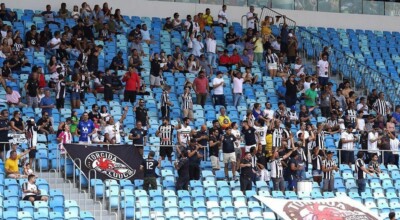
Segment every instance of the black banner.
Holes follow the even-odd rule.
[[[97,179],[113,179],[117,180],[126,179],[132,180],[137,179],[143,179],[143,173],[140,169],[140,166],[143,159],[136,148],[130,145],[110,145],[96,146],[72,144],[64,144],[65,149],[76,165],[80,168],[88,179],[90,169],[91,170],[95,170]],[[91,171],[91,178],[95,178],[93,172]],[[81,162],[78,162],[77,158],[79,158]]]

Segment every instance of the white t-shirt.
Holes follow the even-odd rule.
[[[207,52],[210,53],[216,53],[216,50],[217,44],[216,40],[215,40],[211,38],[207,38],[206,40]]]
[[[309,88],[310,90],[310,86],[312,82],[310,81],[311,82],[306,82],[306,80],[303,84],[304,88],[303,92],[304,90],[304,92],[308,90]]]
[[[299,72],[297,72],[297,76],[300,77],[301,75],[305,75],[304,68],[305,67],[301,64],[296,64],[295,63],[294,68],[296,71],[299,70]]]
[[[361,110],[362,108],[363,110],[363,112],[364,116],[369,115],[369,109],[368,105],[365,105],[365,109],[364,106],[362,103],[358,103],[360,104],[357,104],[357,111]]]
[[[20,94],[16,91],[12,91],[12,94],[6,94],[6,99],[8,102],[15,103],[19,103],[19,98],[21,98]]]
[[[255,22],[255,19],[251,19],[251,20],[248,19],[254,16],[254,13],[250,12],[248,12],[246,16],[247,16],[247,28],[251,28],[254,29],[255,25],[254,26]]]
[[[222,10],[220,10],[218,14],[218,16],[222,16],[218,18],[218,23],[226,24],[228,22],[226,21],[227,18],[227,13]],[[222,18],[226,18],[226,19],[224,19]]]
[[[192,41],[192,54],[195,56],[200,57],[201,53],[202,55],[201,49],[205,48],[204,47],[203,43],[198,41],[196,38],[193,38]]]
[[[239,130],[233,129],[231,130],[232,136],[233,134],[236,138],[236,140],[234,144],[235,146],[235,148],[240,148],[241,144],[241,139],[240,141],[241,137],[240,139],[241,135],[241,132]]]
[[[181,143],[185,144],[189,144],[188,143],[190,139],[190,134],[191,130],[192,130],[190,126],[184,127],[184,125],[182,125],[181,129],[177,130],[177,131],[179,134]]]
[[[257,136],[256,135],[257,142],[261,143],[262,145],[266,145],[266,136],[268,128],[267,126],[262,127],[254,126],[253,126],[255,129],[257,134],[258,132],[258,136]],[[260,139],[258,139],[258,137],[259,136]]]
[[[25,182],[22,186],[22,188],[23,190],[36,191],[38,190],[36,184],[32,184],[28,182]],[[36,195],[35,193],[29,192],[27,193],[23,193],[22,198],[26,197],[24,196]]]
[[[317,65],[318,67],[318,73],[319,77],[330,77],[328,76],[329,68],[329,63],[328,61],[320,60],[319,60]]]
[[[214,89],[213,87],[214,93],[214,95],[221,95],[225,94],[223,92],[223,85],[221,85],[217,87],[214,86],[217,85],[221,83],[222,82],[224,82],[224,79],[222,78],[217,78],[217,77],[213,79],[213,83]]]
[[[394,155],[395,153],[395,155],[399,154],[398,149],[399,151],[399,147],[400,141],[396,138],[394,139],[390,139],[390,147]]]
[[[273,119],[274,117],[274,110],[270,109],[265,109],[263,112],[264,117],[266,117],[270,119]]]
[[[57,49],[59,49],[60,45],[60,44],[57,43],[61,43],[61,39],[59,37],[58,39],[54,37],[50,40],[50,45],[55,45],[57,46],[50,48],[54,50]],[[57,44],[59,45],[56,45]]]
[[[108,133],[109,134],[109,138],[111,139],[115,137],[116,141],[116,143],[120,143],[121,142],[120,129],[120,123],[119,121],[117,122],[113,125],[107,125],[104,130],[104,133]]]
[[[378,153],[378,149],[377,144],[378,142],[374,140],[378,139],[379,134],[377,133],[379,132],[369,132],[368,135],[368,152],[371,153]],[[376,142],[371,142],[374,141]]]
[[[348,140],[349,140],[353,141],[354,139],[354,135],[352,133],[348,133],[346,130],[345,132],[341,133],[341,139]],[[349,142],[347,143],[343,143],[342,145],[342,149],[345,150],[354,150],[354,142]]]
[[[243,83],[244,79],[243,78],[239,78],[235,77],[233,79],[233,93],[243,93]]]

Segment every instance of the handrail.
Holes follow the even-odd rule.
[[[264,5],[261,9],[262,11],[260,15],[259,22],[259,26],[261,26],[261,21],[262,23],[263,19],[266,15],[272,17],[274,20],[276,17],[277,16],[281,16],[283,22],[283,17],[284,15],[276,11],[269,7],[265,6]],[[296,22],[294,20],[287,17],[286,18],[286,22],[289,27],[291,27],[295,28],[296,26]]]

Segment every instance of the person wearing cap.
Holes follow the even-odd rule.
[[[213,79],[212,85],[213,83],[214,99],[214,104],[216,105],[220,105],[224,106],[226,105],[225,101],[225,97],[223,89],[225,85],[224,79],[222,78],[223,74],[221,71],[218,71],[217,73],[217,77]]]
[[[332,158],[333,156],[333,152],[331,151],[327,151],[326,154],[326,158],[322,161],[323,187],[323,192],[333,192],[334,188],[334,171],[339,171],[339,169],[336,163]]]
[[[318,81],[321,86],[325,86],[329,81],[329,78],[331,74],[330,65],[330,64],[328,61],[328,56],[327,54],[323,54],[322,57],[322,59],[318,61],[317,65],[318,77]]]
[[[200,178],[200,163],[201,159],[203,156],[199,151],[202,146],[199,144],[198,143],[195,138],[191,138],[189,143],[187,151],[189,160],[189,176],[190,180],[199,180]]]
[[[108,67],[116,72],[119,70],[124,70],[125,68],[125,66],[123,58],[123,53],[124,52],[120,51],[117,53],[117,57],[116,55],[112,60],[110,66]]]
[[[144,176],[143,183],[143,189],[148,192],[150,190],[157,190],[157,180],[156,182],[157,175],[155,171],[156,168],[160,168],[161,164],[161,159],[160,157],[158,161],[154,159],[155,153],[154,151],[150,151],[147,159],[143,160],[140,166],[140,168],[143,172]]]
[[[348,164],[351,166],[354,162],[354,152],[355,144],[358,140],[353,133],[353,125],[348,125],[346,130],[343,132],[341,134],[340,140],[342,144],[342,163],[344,164]]]
[[[232,174],[233,175],[232,180],[237,181],[236,172],[236,161],[235,146],[236,138],[232,133],[232,128],[228,127],[225,135],[221,136],[222,147],[223,157],[224,166],[225,180],[229,181],[229,175],[228,170],[229,164],[231,164],[231,168]]]

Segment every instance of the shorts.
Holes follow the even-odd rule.
[[[165,158],[165,156],[170,157],[168,158],[172,157],[173,148],[171,147],[160,147],[160,151],[159,152],[161,157]]]
[[[269,63],[268,66],[268,70],[277,70],[277,63]]]
[[[245,152],[250,152],[251,147],[255,147],[257,150],[257,145],[248,145],[250,146],[245,146]]]
[[[31,149],[28,154],[29,154],[29,158],[31,159],[35,159],[36,157],[37,150],[35,149]]]
[[[312,172],[312,176],[322,176],[322,171],[320,170],[313,170]]]
[[[150,85],[159,86],[161,86],[161,78],[160,76],[156,77],[157,76],[150,75]]]
[[[40,201],[42,198],[42,196],[38,195],[28,195],[24,197],[23,200],[28,201],[29,201],[30,196],[31,197],[34,197],[35,202],[36,201]]]
[[[240,148],[235,148],[235,153],[236,159],[241,159],[242,157],[242,149]]]
[[[6,143],[0,143],[0,152],[6,152],[10,150],[10,144]],[[4,142],[6,142],[5,140]]]
[[[218,157],[213,155],[214,156],[210,156],[211,163],[213,171],[214,170],[219,170],[220,168],[219,162],[219,158]]]
[[[193,110],[189,109],[183,109],[183,116],[184,118],[187,117],[191,119],[195,118],[194,117]]]
[[[236,162],[236,157],[235,152],[231,152],[233,153],[223,153],[223,162],[226,164],[230,162]]]
[[[80,100],[80,93],[78,92],[72,92],[71,95],[71,99],[72,101],[76,101]]]

